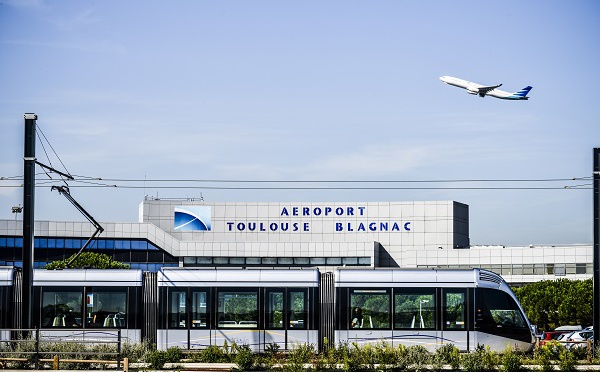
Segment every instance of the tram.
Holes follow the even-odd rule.
[[[449,343],[456,345],[461,351],[472,351],[479,345],[489,345],[492,350],[502,351],[509,345],[530,351],[535,341],[529,321],[511,289],[499,275],[482,269],[460,270],[433,270],[377,268],[373,269],[345,268],[323,273],[317,269],[292,269],[272,268],[248,269],[226,268],[163,268],[157,273],[134,270],[34,270],[33,285],[33,324],[48,336],[75,339],[83,337],[114,337],[114,330],[121,330],[122,340],[130,342],[147,341],[163,351],[174,346],[185,349],[199,349],[233,343],[249,345],[254,352],[263,352],[270,344],[277,344],[283,350],[289,350],[296,344],[313,344],[322,349],[326,338],[330,345],[342,342],[370,343],[385,342],[395,345],[421,345],[432,350]],[[15,268],[0,269],[0,319],[3,329],[17,328],[16,322],[11,323],[11,314],[19,315],[19,301],[11,301],[20,291]],[[1,331],[0,337],[10,337],[10,332]]]

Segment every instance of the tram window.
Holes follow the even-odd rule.
[[[127,294],[127,290],[123,288],[118,289],[108,288],[93,288],[87,292],[86,299],[86,327],[126,328]]]
[[[60,289],[44,289],[42,297],[42,323],[44,327],[82,327],[82,309],[83,289],[70,289],[62,288]]]
[[[395,310],[394,317],[394,327],[400,329],[411,329],[415,328],[428,329],[435,329],[435,293],[434,289],[418,289],[414,290],[404,289],[395,290],[394,301],[394,306]]]
[[[282,289],[278,290],[267,290],[267,327],[270,329],[282,329],[284,326],[284,293]]]
[[[465,290],[444,290],[444,329],[449,330],[462,330],[466,328],[466,311],[465,313],[466,305],[466,294]]]
[[[307,294],[306,290],[298,290],[294,289],[289,291],[289,320],[290,328],[297,329],[307,329]]]
[[[478,299],[477,320],[480,326],[484,327],[505,328],[527,328],[524,318],[518,306],[509,294],[501,291],[489,289],[481,288],[478,291]]]
[[[174,290],[169,293],[168,314],[169,328],[186,328],[186,290]]]
[[[390,329],[390,291],[385,289],[354,289],[350,291],[350,321],[349,328]]]
[[[207,292],[203,291],[192,291],[192,313],[191,326],[194,328],[206,328],[208,319],[207,314]]]
[[[218,328],[238,327],[245,328],[258,328],[258,292],[254,290],[243,291],[219,291],[218,296]]]

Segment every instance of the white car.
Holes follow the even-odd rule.
[[[566,349],[582,347],[587,347],[587,340],[594,334],[593,329],[584,329],[586,330],[578,331],[574,332],[564,339],[568,342],[566,346],[568,348]]]

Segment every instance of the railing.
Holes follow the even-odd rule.
[[[40,369],[40,363],[53,363],[54,369],[58,369],[58,365],[61,361],[67,363],[77,363],[116,364],[116,369],[121,369],[122,356],[121,351],[121,329],[86,330],[52,329],[36,329],[3,329],[0,333],[0,360],[6,362],[16,362],[33,363],[35,369]],[[53,343],[58,345],[73,344],[85,345],[83,350],[61,350],[57,348],[52,348]],[[109,350],[94,350],[86,346],[107,345]],[[85,356],[81,359],[65,358],[60,356]],[[96,356],[88,360],[87,356]],[[102,355],[107,359],[99,359]],[[111,349],[110,345],[115,345]],[[128,363],[124,363],[126,368]]]

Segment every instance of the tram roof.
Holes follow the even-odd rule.
[[[132,287],[142,286],[142,270],[120,269],[69,269],[57,270],[35,269],[33,275],[33,286],[49,285],[60,286],[134,286]]]
[[[480,269],[460,270],[409,269],[377,269],[337,269],[335,275],[335,285],[338,287],[361,286],[383,286],[397,284],[405,284],[413,286],[425,286],[454,287],[458,285],[465,287],[474,287],[478,286],[497,287],[504,281],[499,275],[492,272]]]
[[[216,268],[163,268],[158,274],[158,286],[184,287],[207,286],[230,287],[249,287],[253,286],[272,287],[317,287],[319,284],[319,271],[316,269],[238,269]]]

